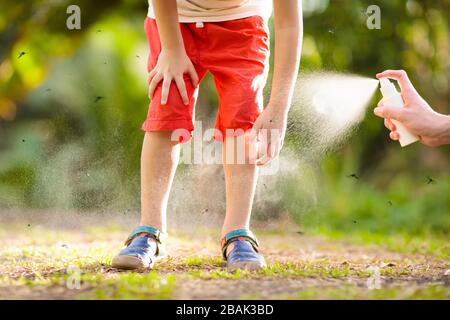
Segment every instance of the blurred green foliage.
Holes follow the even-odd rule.
[[[146,10],[146,0],[112,1],[6,1],[0,3],[0,208],[49,208],[118,211],[139,206],[139,160],[142,135],[140,128],[147,112],[146,75],[147,46],[143,26]],[[389,140],[382,123],[369,110],[365,119],[351,139],[338,151],[326,156],[320,165],[312,165],[316,182],[288,179],[280,185],[283,195],[274,205],[254,210],[261,217],[275,217],[284,210],[308,227],[320,226],[343,231],[362,230],[381,233],[404,231],[414,233],[447,233],[450,227],[450,208],[449,149],[445,147],[434,150],[416,144],[403,150]],[[329,70],[369,76],[388,68],[407,70],[415,86],[438,112],[449,113],[450,89],[450,0],[344,1],[304,0],[304,41],[301,71]],[[202,83],[198,111],[200,119],[213,115],[217,99],[211,77]],[[82,30],[68,30],[65,25],[68,4],[78,4],[82,12]],[[382,22],[380,31],[366,28],[367,7],[373,4],[380,5]],[[427,184],[427,176],[435,178],[437,183]],[[358,173],[360,180],[348,178],[351,173]]]

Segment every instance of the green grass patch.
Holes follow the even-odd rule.
[[[174,287],[176,283],[174,275],[162,276],[156,272],[151,272],[149,273],[122,273],[118,274],[113,277],[102,277],[94,276],[90,279],[88,275],[83,277],[83,286],[92,287],[92,291],[86,294],[81,294],[76,297],[84,299],[90,298],[101,299],[170,299],[172,296]]]
[[[350,300],[360,299],[369,300],[390,300],[394,299],[411,300],[448,300],[450,297],[449,290],[445,286],[432,284],[424,287],[410,286],[412,287],[392,287],[376,289],[370,289],[362,287],[349,286],[335,287],[323,287],[318,290],[317,288],[308,288],[300,291],[294,294],[284,295],[276,297],[275,299],[316,300],[321,299]]]
[[[366,277],[370,276],[370,272],[365,270],[360,270],[352,268],[347,264],[339,264],[323,261],[313,261],[311,262],[299,263],[285,262],[287,263],[276,262],[259,271],[252,271],[238,270],[234,272],[229,272],[224,269],[207,270],[197,269],[190,269],[187,271],[190,276],[195,279],[211,280],[226,279],[238,280],[241,279],[264,278],[299,278],[303,277],[320,278],[333,278],[340,279],[348,277]],[[395,275],[395,269],[391,272]],[[402,270],[402,275],[406,270]]]
[[[450,259],[450,244],[448,237],[429,234],[417,235],[412,235],[404,233],[400,233],[392,235],[381,234],[364,231],[353,232],[350,235],[341,231],[331,230],[327,228],[321,228],[314,231],[315,234],[323,236],[330,240],[339,240],[350,244],[363,245],[371,245],[386,249],[393,252],[408,254],[416,254],[433,256],[433,257],[445,260]]]

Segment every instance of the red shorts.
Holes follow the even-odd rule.
[[[259,15],[246,18],[221,22],[206,22],[201,25],[194,23],[179,23],[186,51],[194,66],[201,80],[208,70],[213,76],[219,98],[218,112],[215,127],[224,137],[232,131],[226,129],[241,129],[245,131],[252,128],[263,107],[263,89],[266,83],[269,66],[269,39],[267,23]],[[179,140],[183,142],[188,141],[193,131],[194,108],[198,92],[198,84],[195,88],[191,82],[189,75],[185,74],[184,78],[189,100],[189,106],[184,105],[175,83],[171,83],[167,105],[160,105],[162,81],[157,87],[151,100],[147,118],[142,127],[144,131],[156,131],[184,129],[190,135]],[[150,52],[148,60],[149,73],[156,65],[161,49],[159,34],[155,19],[145,18],[145,30],[149,42]]]

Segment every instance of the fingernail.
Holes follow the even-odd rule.
[[[373,114],[380,115],[380,108],[378,107],[376,108],[375,108],[373,112],[375,113]]]

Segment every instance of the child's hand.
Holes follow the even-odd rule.
[[[169,89],[172,81],[175,81],[183,102],[185,105],[189,104],[189,100],[186,89],[185,82],[182,76],[186,73],[189,73],[193,86],[195,87],[199,81],[197,73],[191,61],[184,50],[165,50],[163,49],[160,54],[156,66],[149,74],[148,80],[149,84],[149,97],[152,98],[155,90],[160,81],[163,81],[162,85],[161,104],[165,105],[168,99]]]
[[[287,116],[285,113],[278,110],[269,103],[265,110],[262,112],[255,122],[251,134],[253,141],[258,140],[259,142],[258,151],[255,159],[251,159],[251,162],[259,166],[265,165],[277,157],[279,154],[283,145],[287,123]]]

